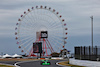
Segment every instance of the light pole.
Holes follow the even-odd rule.
[[[91,18],[91,37],[92,49],[92,56],[93,54],[93,16],[89,17]]]

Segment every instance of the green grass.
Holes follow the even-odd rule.
[[[0,67],[14,67],[14,66],[2,65],[0,63]]]

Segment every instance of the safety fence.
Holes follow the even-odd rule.
[[[81,60],[92,60],[92,61],[99,61],[100,58],[100,47],[97,47],[97,46],[93,47],[93,49],[92,48],[91,46],[89,46],[87,47],[87,46],[77,46],[77,47],[75,47],[75,59],[81,59]],[[93,51],[92,51],[93,50]]]

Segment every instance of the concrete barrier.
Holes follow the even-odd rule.
[[[90,67],[100,67],[100,62],[98,61],[94,61],[82,60],[77,60],[73,58],[74,59],[69,59],[69,63],[75,65],[83,66]]]
[[[51,57],[51,59],[64,59],[61,57]]]

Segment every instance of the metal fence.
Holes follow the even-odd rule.
[[[87,60],[98,61],[99,61],[100,55],[100,47],[95,46],[94,48],[93,46],[93,53],[92,51],[92,47],[88,46],[89,47],[83,46],[77,46],[79,47],[75,47],[75,59]]]

